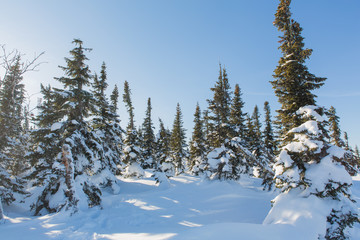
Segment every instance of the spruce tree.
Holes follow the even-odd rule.
[[[333,208],[328,212],[326,232],[320,234],[320,239],[347,239],[346,232],[354,223],[359,221],[353,200],[349,189],[352,183],[351,178],[342,165],[345,160],[346,151],[328,142],[327,122],[324,113],[324,109],[315,105],[315,95],[311,92],[324,84],[325,78],[319,78],[310,73],[305,65],[305,60],[310,57],[312,50],[304,48],[303,38],[301,34],[302,29],[299,24],[291,18],[290,7],[291,0],[281,0],[276,13],[274,25],[284,34],[280,38],[282,55],[274,75],[275,80],[271,82],[282,108],[278,112],[278,123],[281,128],[282,148],[274,164],[276,186],[281,189],[281,194],[274,200],[273,207],[282,209],[282,204],[290,204],[282,200],[289,196],[293,198],[303,199],[316,196],[320,199],[324,199],[324,205],[333,204]],[[271,219],[274,209],[266,218]]]
[[[124,146],[123,150],[124,154],[122,160],[126,167],[125,171],[125,176],[130,177],[139,177],[143,176],[144,172],[141,166],[143,164],[142,151],[140,147],[141,143],[139,138],[138,133],[135,127],[134,112],[134,108],[132,104],[131,95],[131,91],[129,85],[127,81],[125,81],[124,86],[123,100],[126,106],[127,110],[129,114],[129,122],[127,126],[126,132],[126,136],[124,142]]]
[[[22,124],[24,119],[23,113],[24,93],[25,95],[24,85],[21,83],[23,79],[22,73],[20,56],[18,54],[13,64],[9,66],[7,74],[3,80],[0,92],[0,176],[0,207],[2,211],[2,203],[9,205],[11,203],[15,200],[15,194],[26,194],[23,186],[24,182],[21,178],[21,175],[27,167],[25,156],[27,149],[26,141],[28,140]],[[3,216],[3,213],[0,214],[0,220]]]
[[[273,184],[273,180],[274,174],[272,170],[275,158],[276,145],[273,131],[272,127],[271,112],[269,104],[269,102],[265,101],[264,105],[265,117],[265,127],[263,131],[263,135],[264,153],[264,158],[263,177],[262,175],[264,188],[271,189]]]
[[[198,175],[205,170],[206,162],[206,152],[205,139],[203,129],[203,121],[201,118],[201,113],[200,108],[198,103],[194,114],[194,126],[192,136],[190,143],[190,147],[189,168],[190,172],[194,174],[194,175]]]
[[[295,114],[298,109],[306,105],[314,105],[316,96],[311,92],[316,89],[317,89],[323,85],[326,78],[320,78],[309,72],[305,62],[312,55],[312,49],[308,49],[304,48],[304,39],[301,35],[302,29],[299,23],[291,19],[290,4],[292,0],[280,0],[279,6],[275,15],[274,25],[278,28],[277,29],[284,34],[280,38],[280,47],[282,55],[276,68],[273,75],[274,79],[271,83],[274,89],[279,102],[281,105],[281,109],[277,111],[278,113],[277,120],[281,127],[280,133],[282,137],[292,128],[301,124],[301,118]],[[288,143],[292,139],[284,139],[283,144]]]
[[[23,78],[22,73],[22,65],[20,55],[18,55],[14,63],[9,67],[8,72],[3,81],[0,91],[0,152],[2,155],[2,159],[3,167],[13,176],[17,176],[24,172],[27,167],[26,161],[24,156],[27,150],[27,133],[23,125],[25,119],[24,114],[24,109],[23,105],[25,100],[25,87],[22,82]]]
[[[144,120],[142,127],[143,137],[143,147],[142,145],[143,150],[144,164],[144,168],[154,168],[156,164],[156,160],[154,156],[155,146],[155,141],[154,128],[151,116],[151,112],[152,108],[151,103],[151,98],[148,98],[147,105],[147,107]]]
[[[39,169],[42,164],[51,164],[51,168],[45,170],[39,175],[46,175],[42,184],[43,189],[33,206],[36,214],[42,214],[45,210],[48,212],[55,212],[65,209],[75,212],[78,210],[78,205],[82,202],[90,207],[96,206],[101,204],[101,191],[100,187],[108,184],[108,179],[101,174],[104,168],[104,163],[100,161],[104,153],[100,139],[87,119],[91,113],[95,111],[95,100],[92,94],[85,88],[90,86],[91,77],[89,66],[85,63],[88,59],[84,53],[91,50],[83,47],[83,42],[77,38],[73,42],[75,46],[70,52],[71,58],[65,58],[66,63],[65,67],[59,66],[64,72],[64,76],[55,79],[64,85],[64,89],[53,88],[51,92],[52,97],[47,97],[48,106],[44,107],[39,120],[45,123],[44,130],[51,132],[53,143],[49,145],[48,140],[35,143],[44,148],[48,147],[55,149],[53,161],[47,158],[50,156],[43,156],[36,164]],[[54,109],[55,113],[45,114],[50,112],[50,109]],[[54,143],[58,144],[57,147],[51,145]]]
[[[331,106],[327,113],[329,121],[330,127],[329,125],[330,135],[330,142],[339,147],[343,147],[344,145],[344,143],[342,139],[341,138],[341,131],[339,125],[339,120],[340,118],[336,115],[336,111],[334,107],[332,106]]]
[[[226,69],[220,66],[218,81],[216,82],[214,87],[210,89],[213,93],[213,99],[208,99],[209,109],[209,113],[208,117],[210,121],[209,122],[211,125],[211,131],[208,135],[210,145],[213,147],[220,147],[230,135],[230,127],[229,123],[230,115],[230,102],[231,104],[230,89]]]
[[[119,93],[117,85],[115,83],[115,86],[113,90],[111,96],[110,94],[111,108],[113,112],[113,113],[117,113],[118,107],[118,103]]]
[[[262,155],[263,155],[263,148],[262,135],[261,128],[260,115],[257,104],[254,108],[251,118],[251,120],[252,134],[253,134],[251,143],[249,148],[253,151],[254,156],[258,158],[259,157]]]
[[[273,129],[272,125],[271,113],[270,106],[268,101],[265,101],[264,105],[265,119],[265,127],[263,131],[264,146],[265,146],[266,153],[270,161],[272,159],[276,150],[276,143]]]
[[[164,172],[169,176],[173,176],[175,171],[173,164],[170,157],[170,150],[171,152],[170,145],[171,131],[168,129],[166,129],[161,119],[159,119],[159,131],[156,138],[156,152],[157,166],[156,168]]]
[[[176,112],[172,130],[171,132],[170,145],[171,153],[170,153],[174,167],[175,167],[175,175],[177,175],[183,172],[184,170],[184,166],[183,162],[184,162],[187,155],[185,148],[186,148],[185,134],[185,130],[183,127],[182,113],[181,111],[180,104],[178,103],[176,108]]]
[[[101,67],[100,77],[94,76],[93,88],[92,92],[94,96],[95,102],[95,109],[93,113],[93,117],[92,121],[94,129],[100,137],[102,147],[105,153],[100,156],[103,166],[103,171],[110,171],[112,176],[118,172],[118,167],[122,154],[121,150],[123,145],[121,136],[123,131],[120,126],[120,122],[114,108],[112,108],[107,99],[105,93],[108,85],[107,82],[107,77],[106,66],[104,62]],[[112,186],[115,179],[109,179],[109,183],[106,185]],[[117,99],[113,95],[113,104],[117,105]]]
[[[243,113],[243,108],[245,103],[243,101],[241,97],[242,94],[240,88],[238,84],[236,84],[235,87],[234,94],[231,105],[230,109],[230,123],[232,127],[233,133],[232,132],[232,137],[239,137],[242,139],[244,146],[246,143],[246,131],[247,131],[245,122],[246,120],[246,113]]]

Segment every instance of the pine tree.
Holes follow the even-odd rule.
[[[329,125],[330,135],[330,142],[339,147],[343,147],[344,145],[344,143],[342,139],[341,138],[341,131],[339,125],[339,118],[336,114],[336,111],[334,107],[332,105],[327,113],[329,121],[330,127]]]
[[[243,109],[244,105],[245,104],[241,98],[242,93],[238,84],[235,85],[234,95],[232,101],[230,115],[230,123],[233,129],[232,137],[239,137],[243,140],[243,144],[245,145],[247,141],[246,136],[246,131],[247,131],[245,122],[246,120],[246,113],[243,113]]]
[[[66,209],[76,213],[78,204],[84,201],[84,203],[91,207],[101,204],[101,191],[100,187],[108,184],[108,179],[101,174],[104,168],[104,163],[100,161],[104,153],[99,136],[95,132],[91,125],[87,120],[91,112],[95,112],[95,100],[92,94],[84,88],[90,85],[91,76],[89,68],[84,61],[89,60],[84,53],[91,50],[83,47],[83,41],[76,39],[72,42],[76,45],[70,52],[71,58],[65,58],[66,63],[65,67],[60,67],[64,72],[64,76],[56,79],[64,85],[64,89],[54,88],[51,92],[53,99],[50,103],[54,106],[47,106],[55,111],[55,115],[51,114],[42,116],[43,120],[46,124],[45,130],[48,131],[50,125],[50,130],[54,135],[53,141],[58,144],[55,154],[55,157],[51,163],[51,169],[44,169],[46,177],[43,183],[43,190],[39,196],[33,206],[36,214],[41,214],[45,209],[49,212],[55,212]],[[47,147],[46,142],[38,143],[45,148]],[[41,158],[37,165],[44,164]],[[92,179],[96,178],[96,182]]]
[[[105,153],[100,156],[103,164],[103,171],[109,171],[113,174],[108,175],[116,174],[118,171],[118,167],[122,154],[121,150],[123,145],[121,135],[123,131],[120,126],[120,121],[116,113],[114,112],[115,108],[112,108],[107,99],[105,93],[108,85],[107,80],[106,66],[104,62],[101,67],[100,77],[98,78],[96,73],[94,77],[93,88],[92,92],[94,96],[95,102],[95,109],[92,121],[94,129],[100,137],[102,147]],[[109,183],[106,185],[112,186],[116,179],[109,179]],[[117,99],[114,95],[112,100],[114,105],[118,104],[117,103]]]
[[[156,150],[157,168],[162,171],[166,173],[167,173],[168,176],[173,176],[174,168],[170,158],[170,142],[171,134],[170,130],[166,129],[161,119],[159,119],[159,131],[156,138]]]
[[[265,117],[265,127],[263,131],[264,154],[264,164],[262,177],[263,179],[263,183],[264,188],[271,189],[273,184],[273,180],[274,174],[272,170],[275,158],[275,153],[276,147],[273,130],[272,127],[271,112],[269,104],[269,102],[265,101],[264,105]]]
[[[264,105],[265,117],[265,127],[263,133],[264,143],[267,155],[270,160],[273,157],[276,150],[276,143],[273,129],[272,125],[271,114],[270,106],[268,101],[265,101]]]
[[[27,166],[25,158],[27,137],[22,125],[24,120],[23,111],[24,95],[25,93],[24,86],[21,82],[23,79],[22,75],[20,55],[19,54],[16,58],[14,63],[7,69],[8,73],[3,80],[0,92],[0,175],[0,208],[2,211],[2,202],[8,205],[15,200],[14,193],[25,194],[25,191],[23,185],[24,183],[20,176]],[[0,214],[0,219],[3,219],[3,211]]]
[[[123,150],[124,154],[122,160],[126,166],[126,170],[125,175],[128,177],[134,176],[135,177],[139,177],[143,176],[144,172],[141,166],[143,164],[142,151],[140,147],[141,143],[134,123],[135,122],[134,117],[134,108],[132,104],[131,95],[131,91],[129,85],[127,81],[125,81],[124,86],[123,100],[126,106],[127,110],[129,114],[129,121],[126,132],[126,137],[124,141],[124,148]]]
[[[291,0],[280,0],[274,24],[283,34],[280,38],[280,48],[283,54],[274,75],[275,80],[271,82],[281,105],[281,110],[278,111],[278,123],[281,128],[282,148],[274,164],[276,186],[281,189],[281,194],[274,200],[274,208],[281,208],[282,204],[289,204],[281,201],[289,195],[302,199],[314,196],[324,200],[328,206],[332,200],[334,208],[328,213],[326,233],[319,237],[327,239],[347,239],[345,231],[355,223],[359,222],[356,209],[349,189],[352,183],[350,177],[341,165],[345,160],[346,151],[327,142],[328,136],[326,128],[327,123],[324,114],[324,109],[315,105],[315,96],[312,91],[322,86],[326,78],[319,78],[310,73],[305,65],[305,60],[310,57],[312,50],[304,48],[303,38],[301,34],[302,29],[299,24],[291,18],[290,7]],[[272,218],[270,213],[267,218]]]
[[[301,124],[301,118],[295,114],[298,109],[306,105],[314,105],[316,96],[311,92],[316,89],[317,89],[323,85],[326,78],[317,77],[309,72],[305,64],[306,59],[308,59],[312,53],[312,49],[304,49],[303,37],[301,35],[302,29],[299,24],[291,18],[290,6],[291,0],[281,0],[276,13],[274,24],[283,35],[280,38],[282,56],[279,61],[279,65],[275,69],[273,77],[276,78],[271,83],[274,89],[279,102],[281,105],[281,109],[276,112],[278,112],[277,121],[281,126],[280,135],[284,137],[290,129]],[[283,145],[287,143],[292,139],[284,139]]]
[[[12,176],[17,176],[24,172],[27,167],[26,161],[24,157],[27,150],[27,133],[23,127],[24,119],[24,110],[23,106],[25,99],[25,86],[21,83],[23,79],[21,65],[21,60],[19,55],[13,65],[8,68],[8,73],[4,79],[0,93],[0,152],[2,155],[2,160],[3,166]]]
[[[145,115],[144,121],[142,126],[143,138],[143,147],[142,145],[143,150],[143,154],[145,162],[144,163],[144,168],[154,168],[156,164],[155,162],[156,160],[154,156],[155,146],[155,141],[154,128],[153,123],[151,117],[151,112],[152,108],[151,103],[151,98],[148,98],[147,105],[147,109]]]
[[[230,115],[230,105],[231,101],[230,92],[230,88],[227,76],[226,69],[220,66],[220,68],[218,80],[213,88],[210,89],[213,91],[213,99],[207,99],[209,105],[208,109],[210,114],[208,116],[209,120],[209,124],[211,124],[211,131],[208,135],[210,145],[213,147],[220,147],[223,142],[229,137],[230,133],[230,127],[229,123]]]
[[[170,144],[171,153],[170,153],[175,169],[175,175],[177,175],[183,172],[184,171],[184,167],[183,163],[185,159],[187,154],[186,153],[185,129],[183,127],[182,113],[181,112],[180,104],[178,102],[176,109],[176,113],[171,133]]]
[[[254,156],[258,158],[262,155],[263,155],[263,148],[262,135],[261,128],[260,115],[257,104],[254,108],[253,113],[251,117],[251,125],[253,130],[253,134],[252,141],[250,147],[250,148],[253,152]]]
[[[192,138],[190,142],[190,150],[189,165],[189,169],[193,174],[198,175],[205,170],[206,162],[206,152],[205,139],[203,129],[203,121],[201,118],[201,113],[200,108],[198,103],[194,114],[194,126],[192,136]]]
[[[111,108],[114,114],[115,113],[116,115],[118,108],[118,103],[119,93],[117,85],[115,83],[115,86],[113,90],[111,95],[110,96],[111,104]]]

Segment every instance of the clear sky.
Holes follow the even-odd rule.
[[[189,135],[192,130],[195,107],[198,101],[202,109],[207,108],[206,99],[211,97],[211,90],[218,76],[219,61],[226,66],[232,88],[237,82],[242,90],[245,103],[245,111],[251,113],[256,104],[262,111],[264,101],[268,100],[273,111],[280,107],[269,82],[280,56],[278,38],[280,34],[272,24],[278,1],[274,0],[247,1],[243,0],[112,0],[103,1],[83,0],[41,0],[31,1],[9,0],[1,2],[0,44],[5,44],[8,50],[16,48],[31,58],[35,53],[46,52],[40,61],[47,62],[39,67],[39,71],[25,75],[25,83],[33,105],[37,101],[40,83],[61,86],[52,79],[63,75],[57,65],[65,65],[64,59],[72,48],[71,41],[75,38],[80,38],[86,47],[94,48],[92,52],[87,55],[90,60],[88,63],[93,72],[99,72],[102,61],[106,62],[108,69],[109,93],[116,83],[122,92],[124,80],[128,81],[132,90],[137,126],[143,122],[148,96],[152,99],[154,124],[157,128],[159,116],[171,129],[175,113],[176,103],[180,103],[184,117],[184,125]],[[360,145],[360,74],[360,1],[356,0],[337,1],[333,0],[292,0],[293,17],[304,28],[305,46],[314,50],[313,54],[307,64],[311,72],[317,76],[328,78],[324,86],[316,92],[318,104],[327,107],[334,106],[339,116],[342,130],[348,132],[351,146]],[[127,116],[124,105],[120,104],[120,113],[123,126],[127,123]]]

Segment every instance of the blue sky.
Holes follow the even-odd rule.
[[[157,117],[162,118],[167,126],[171,128],[175,113],[176,103],[179,102],[183,111],[185,127],[190,135],[193,125],[193,115],[196,103],[203,109],[207,108],[206,99],[211,97],[210,89],[217,79],[219,62],[226,66],[232,88],[238,82],[243,93],[243,99],[246,103],[244,111],[251,113],[256,104],[262,110],[264,101],[268,100],[273,111],[279,107],[270,82],[280,54],[278,40],[279,33],[272,24],[278,1],[260,0],[256,1],[234,0],[221,1],[207,0],[166,0],[72,1],[68,0],[58,1],[41,0],[37,1],[2,1],[2,17],[3,21],[0,25],[0,43],[5,44],[8,50],[16,48],[31,58],[35,53],[46,52],[41,60],[47,63],[41,65],[38,72],[28,73],[25,77],[25,82],[33,104],[37,101],[40,82],[60,86],[52,79],[63,75],[57,65],[64,65],[64,57],[68,57],[68,51],[73,47],[71,43],[73,38],[80,38],[86,47],[94,48],[92,52],[88,54],[89,64],[93,72],[99,72],[102,61],[106,62],[108,68],[109,92],[116,83],[122,91],[124,80],[128,81],[132,90],[137,126],[143,122],[147,98],[151,96],[153,107],[153,118],[156,128],[158,124]],[[318,104],[329,107],[333,104],[340,118],[341,129],[349,133],[351,145],[360,145],[360,129],[358,125],[360,117],[360,79],[359,75],[360,35],[360,1],[354,0],[339,1],[331,0],[293,0],[292,7],[293,16],[304,28],[305,46],[314,50],[313,54],[307,64],[311,72],[318,76],[328,78],[324,86],[316,92]],[[124,105],[120,104],[120,114],[123,125],[127,124],[127,116]]]

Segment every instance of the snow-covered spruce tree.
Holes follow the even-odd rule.
[[[21,176],[27,166],[25,158],[25,154],[27,150],[27,134],[24,130],[22,125],[24,120],[23,111],[24,95],[25,93],[24,86],[21,82],[23,78],[24,69],[20,59],[20,55],[16,55],[13,62],[8,63],[7,73],[0,83],[0,130],[0,206],[1,210],[3,203],[8,205],[15,200],[15,194],[25,194],[23,183]],[[3,213],[1,213],[0,219],[3,219]]]
[[[92,207],[101,204],[101,192],[100,187],[108,183],[108,177],[103,175],[104,163],[100,160],[104,153],[100,139],[90,124],[86,119],[92,111],[94,113],[94,105],[95,101],[93,95],[85,89],[90,83],[91,77],[89,68],[85,62],[87,59],[85,52],[91,49],[84,48],[81,40],[76,39],[72,42],[76,45],[70,52],[71,58],[65,58],[66,63],[66,67],[60,67],[64,72],[64,76],[56,79],[64,85],[64,89],[53,88],[52,92],[54,99],[53,103],[56,111],[56,116],[53,120],[51,113],[49,116],[44,115],[47,127],[50,126],[51,133],[54,133],[54,140],[58,145],[57,151],[51,165],[51,169],[45,169],[47,176],[42,183],[43,189],[33,206],[36,214],[42,214],[45,210],[48,212],[57,212],[63,209],[69,210],[75,212],[81,207]],[[42,164],[42,160],[37,164]],[[44,145],[44,149],[48,146]]]
[[[113,113],[117,113],[118,109],[118,103],[119,95],[119,91],[117,86],[115,83],[115,86],[110,96],[110,104],[111,102],[110,106]]]
[[[31,186],[44,186],[47,181],[54,181],[57,177],[56,175],[52,175],[52,166],[58,154],[61,150],[60,142],[60,129],[56,127],[61,126],[56,124],[53,126],[54,123],[61,121],[63,114],[59,111],[58,107],[55,103],[55,96],[50,85],[46,87],[41,84],[41,89],[40,91],[43,97],[41,103],[37,106],[38,112],[37,116],[32,120],[36,127],[35,129],[31,131],[31,140],[32,144],[29,152],[27,158],[32,167],[29,172],[26,178],[31,181]],[[34,211],[37,215],[37,210]]]
[[[186,159],[187,155],[186,146],[186,141],[185,130],[183,127],[182,113],[181,111],[180,104],[178,103],[176,108],[176,112],[170,139],[170,153],[171,161],[174,166],[175,170],[174,175],[178,175],[183,172],[184,172],[184,163]]]
[[[241,114],[241,100],[238,98],[232,102],[229,83],[226,70],[221,68],[221,65],[218,80],[210,91],[213,91],[213,98],[208,100],[208,113],[205,117],[206,141],[209,145],[209,149],[206,157],[208,161],[207,170],[208,168],[207,174],[212,179],[238,179],[241,173],[248,173],[250,168],[256,162],[254,156],[242,145],[246,145],[240,136],[232,137],[237,126],[233,126],[230,121],[235,122],[235,120],[231,118],[231,108]],[[231,103],[236,103],[239,105],[231,107]],[[239,90],[237,98],[241,95]],[[233,118],[235,115],[235,111],[233,111]]]
[[[134,108],[132,104],[131,95],[131,91],[129,85],[126,80],[124,84],[124,89],[123,100],[126,106],[127,110],[129,114],[129,122],[126,131],[126,136],[124,140],[124,145],[123,152],[122,161],[126,166],[124,175],[127,177],[142,177],[144,174],[143,168],[141,167],[144,162],[142,156],[142,151],[140,147],[140,140],[138,136],[138,133],[135,127],[134,120]]]
[[[228,142],[231,134],[231,128],[229,123],[230,117],[230,109],[231,99],[230,86],[228,80],[226,69],[220,66],[218,80],[213,88],[209,88],[213,93],[213,98],[207,100],[208,104],[208,113],[206,117],[208,134],[206,136],[209,146],[209,151],[206,157],[208,160],[208,174],[211,179],[222,179],[233,178],[233,167],[236,168],[236,165],[230,161],[230,154],[224,144]]]
[[[94,96],[95,100],[95,108],[93,114],[92,123],[93,127],[101,141],[103,152],[100,156],[102,158],[98,159],[102,162],[102,170],[104,177],[105,175],[109,182],[105,185],[112,186],[117,186],[116,181],[115,174],[118,173],[118,167],[117,167],[120,163],[122,152],[121,150],[123,145],[121,136],[123,131],[120,126],[120,122],[117,115],[114,111],[116,107],[111,107],[106,97],[105,92],[108,85],[107,80],[106,66],[104,62],[101,67],[100,77],[98,78],[96,73],[94,77],[94,81],[92,85],[93,89],[92,92]],[[114,99],[115,103],[118,99]]]
[[[20,55],[17,55],[15,61],[8,67],[6,76],[2,81],[2,85],[0,91],[0,152],[2,155],[2,164],[4,169],[8,171],[10,175],[17,176],[24,172],[27,167],[25,156],[27,149],[28,134],[24,128],[23,124],[25,119],[24,116],[24,109],[23,105],[25,100],[25,87],[22,83],[23,77],[23,65],[21,62]]]
[[[265,126],[262,135],[263,135],[264,151],[264,157],[266,161],[264,168],[263,181],[262,185],[263,183],[264,188],[268,188],[270,190],[273,184],[273,179],[274,175],[272,169],[274,162],[275,158],[276,144],[273,130],[272,126],[271,113],[269,102],[265,101],[264,106],[265,116],[265,120],[264,122]]]
[[[246,113],[243,113],[243,108],[245,103],[243,101],[241,97],[242,94],[240,88],[238,84],[236,84],[235,87],[234,94],[230,108],[230,123],[232,127],[232,132],[231,137],[239,137],[242,139],[242,143],[245,147],[247,143],[246,138],[246,134],[247,130],[245,120],[246,122]]]
[[[175,171],[174,165],[172,163],[170,156],[170,145],[171,131],[168,129],[166,129],[161,119],[159,119],[159,131],[156,137],[156,146],[155,157],[157,160],[157,169],[164,172],[167,176],[173,176]]]
[[[219,147],[226,141],[224,140],[228,138],[231,131],[229,123],[230,115],[230,105],[231,101],[230,90],[226,69],[220,66],[218,81],[216,82],[214,87],[210,89],[213,93],[213,99],[208,99],[207,101],[209,105],[208,109],[209,113],[207,117],[210,130],[207,135],[210,146],[214,148]]]
[[[327,222],[326,232],[319,232],[319,239],[348,239],[347,231],[354,223],[358,221],[357,212],[351,197],[350,188],[352,181],[342,164],[344,158],[345,150],[330,144],[327,140],[326,122],[323,109],[314,105],[316,96],[311,91],[322,86],[325,78],[319,78],[310,73],[305,65],[305,60],[311,55],[312,49],[303,49],[304,45],[301,33],[302,29],[299,24],[291,18],[290,7],[291,0],[280,0],[275,19],[274,25],[282,32],[280,48],[283,54],[275,71],[275,80],[271,82],[282,108],[278,112],[278,123],[282,128],[281,132],[282,147],[274,165],[276,186],[281,189],[280,195],[275,198],[273,207],[265,221],[269,223],[280,216],[286,219],[286,216],[275,212],[282,210],[284,205],[289,204],[287,196],[291,196],[301,201],[312,198],[317,201],[323,201],[322,205],[328,207],[328,214],[322,218]]]
[[[329,207],[327,217],[323,216],[327,223],[326,233],[320,233],[320,239],[348,239],[347,234],[348,228],[358,221],[357,211],[351,195],[350,189],[352,181],[350,176],[342,165],[346,152],[345,150],[327,142],[326,119],[324,118],[323,109],[314,105],[301,107],[297,113],[305,123],[290,130],[287,135],[294,140],[284,146],[277,158],[274,168],[275,172],[276,186],[281,189],[281,193],[274,201],[274,208],[281,207],[284,198],[289,195],[297,196],[299,198],[307,198],[314,196],[324,200],[323,204]]]
[[[249,137],[248,135],[249,143],[249,148],[254,156],[256,160],[256,162],[253,167],[255,176],[263,179],[263,183],[264,188],[271,189],[273,175],[272,171],[270,167],[270,163],[271,159],[268,158],[270,157],[267,153],[261,129],[260,114],[257,106],[255,106],[251,117],[248,121]]]
[[[192,136],[190,143],[190,147],[189,166],[189,170],[192,174],[197,175],[201,174],[205,169],[207,164],[206,163],[206,151],[207,151],[205,143],[205,139],[203,129],[203,121],[201,118],[201,113],[200,108],[198,103],[194,114],[194,126]]]
[[[339,125],[339,119],[340,119],[336,114],[336,110],[332,105],[326,114],[327,114],[329,122],[330,138],[330,142],[335,145],[339,147],[344,147],[344,143],[342,139],[341,138],[341,131]]]
[[[155,157],[155,141],[154,128],[153,123],[151,117],[151,112],[152,108],[151,103],[151,98],[148,98],[147,105],[147,107],[144,120],[142,127],[143,136],[142,139],[142,145],[144,161],[143,166],[144,169],[149,168],[153,168],[157,165]]]
[[[343,161],[344,166],[351,176],[354,176],[359,170],[359,163],[356,158],[353,151],[352,150],[349,146],[348,143],[348,139],[346,140],[347,144],[347,146],[346,147],[344,142],[341,138],[341,131],[339,126],[339,122],[340,118],[336,115],[336,111],[334,107],[332,105],[329,110],[326,112],[326,116],[327,114],[329,120],[330,142],[335,145],[339,147],[341,147],[348,151],[345,157],[345,161]],[[346,137],[347,139],[347,135],[346,133]]]

